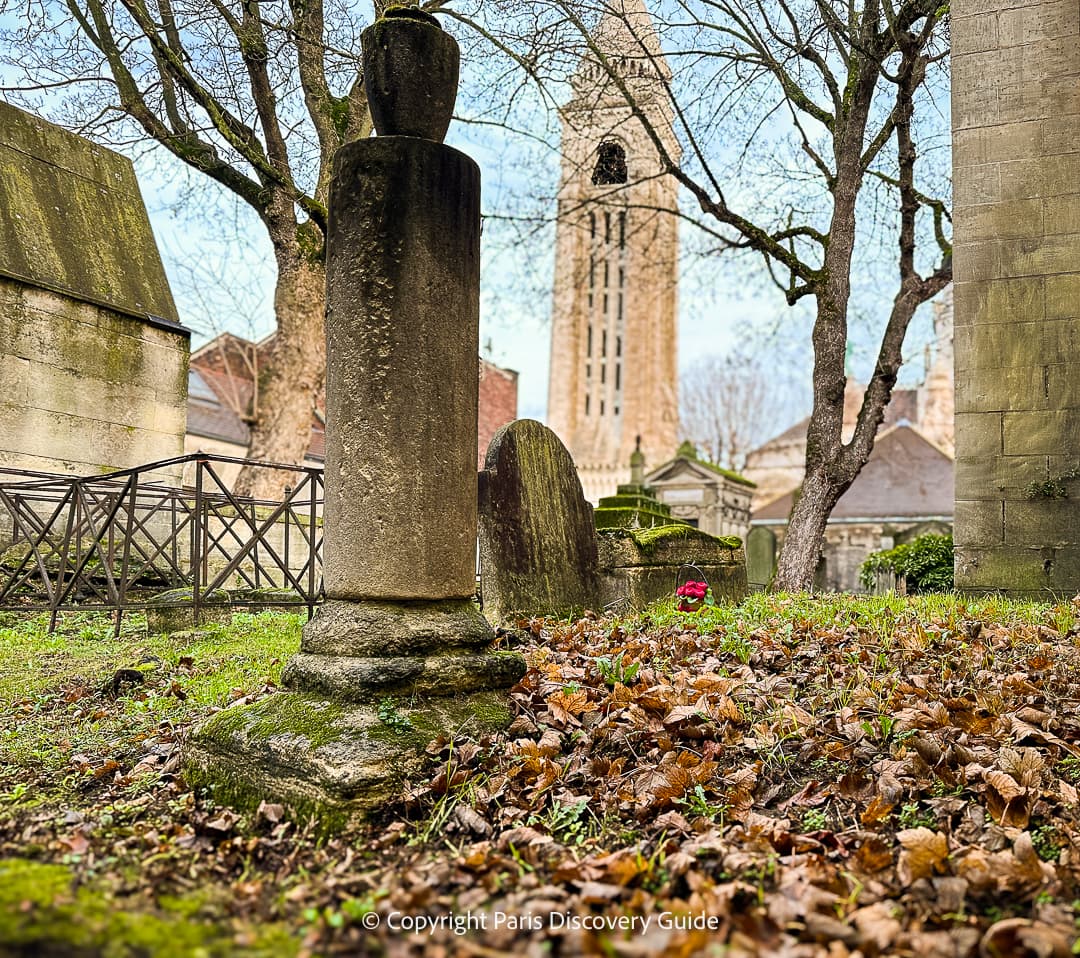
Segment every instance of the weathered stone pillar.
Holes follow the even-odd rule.
[[[967,590],[1001,590],[1019,594],[1076,593],[1080,588],[1080,173],[1080,12],[1077,3],[959,0],[952,6],[952,44],[956,402],[956,585]]]
[[[499,693],[525,673],[522,657],[488,650],[494,632],[474,603],[476,546],[480,173],[472,159],[441,143],[451,116],[457,80],[457,44],[427,15],[404,9],[377,21],[363,36],[368,95],[379,136],[342,147],[334,162],[327,251],[327,367],[326,452],[323,560],[326,601],[304,629],[300,653],[286,666],[282,682],[291,690],[241,712],[231,709],[200,730],[195,768],[218,780],[231,755],[254,757],[255,795],[273,794],[291,803],[360,811],[379,802],[414,765],[430,738],[497,726],[509,717]]]

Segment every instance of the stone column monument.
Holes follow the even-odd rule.
[[[966,590],[1001,590],[1023,595],[1074,594],[1080,590],[1080,320],[1080,38],[1080,5],[1052,0],[957,0],[952,7],[952,44],[956,402],[956,586]]]
[[[434,737],[496,727],[509,719],[501,693],[525,673],[520,656],[488,650],[494,632],[474,604],[476,546],[480,173],[472,159],[441,143],[450,122],[458,80],[458,46],[429,14],[396,7],[363,33],[365,84],[378,136],[343,147],[336,157],[331,191],[327,257],[327,380],[324,560],[326,601],[304,630],[300,653],[286,666],[282,682],[289,690],[248,707],[224,710],[203,726],[187,758],[192,777],[216,782],[243,804],[272,795],[296,807],[362,812],[383,800],[416,764],[424,745]]]

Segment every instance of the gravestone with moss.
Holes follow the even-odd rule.
[[[526,671],[522,657],[490,649],[495,634],[474,603],[477,502],[475,451],[477,441],[479,273],[479,169],[470,158],[442,143],[452,112],[458,72],[458,47],[429,14],[394,7],[363,33],[366,89],[378,136],[344,146],[336,156],[330,199],[327,257],[327,378],[324,567],[326,601],[303,631],[301,649],[283,671],[286,691],[251,705],[223,710],[201,727],[186,755],[190,778],[217,785],[218,794],[244,805],[268,798],[320,813],[324,825],[368,811],[400,791],[402,781],[421,767],[424,747],[437,736],[478,735],[510,722],[506,692]]]
[[[538,423],[523,419],[503,428],[491,442],[481,478],[481,570],[485,613],[496,621],[510,621],[522,615],[566,615],[616,604],[638,607],[674,594],[677,579],[689,562],[695,566],[691,578],[706,577],[717,600],[739,601],[747,593],[746,570],[741,540],[734,537],[713,537],[672,516],[643,483],[644,461],[639,450],[631,460],[631,482],[618,487],[616,496],[602,498],[595,514],[584,498],[572,457],[554,433]]]
[[[533,420],[518,420],[502,428],[492,439],[480,477],[480,546],[484,610],[495,621],[508,621],[519,615],[568,615],[596,604],[599,592],[598,560],[592,508],[583,495],[581,484],[569,453],[552,430]]]
[[[658,599],[674,595],[677,582],[689,579],[707,581],[716,601],[740,602],[747,593],[746,563],[741,540],[733,536],[715,537],[682,522],[643,528],[616,527],[597,530],[601,574],[601,601],[605,604],[623,601],[635,608],[640,608]]]

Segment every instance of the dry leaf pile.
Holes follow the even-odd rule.
[[[0,821],[3,855],[25,854],[28,844],[50,860],[70,860],[99,881],[124,863],[141,863],[122,891],[130,902],[149,901],[167,889],[215,887],[226,891],[225,921],[279,921],[294,930],[305,954],[534,955],[920,956],[1065,956],[1074,953],[1080,909],[1080,633],[1068,605],[1007,621],[956,600],[869,617],[859,600],[831,600],[827,613],[808,612],[808,600],[774,597],[768,616],[747,622],[731,611],[711,617],[664,614],[624,623],[592,617],[569,623],[533,620],[509,637],[528,656],[530,671],[513,693],[516,717],[505,734],[482,740],[432,743],[430,779],[419,781],[369,829],[318,842],[277,805],[243,818],[187,791],[162,741],[159,785],[132,807],[105,791],[144,755],[93,781],[93,807],[65,814],[26,812]],[[102,801],[113,801],[109,828],[101,824]]]

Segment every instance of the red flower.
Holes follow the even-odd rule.
[[[684,598],[698,600],[703,600],[706,596],[708,592],[708,584],[704,582],[694,581],[688,581],[676,589],[676,596]]]

